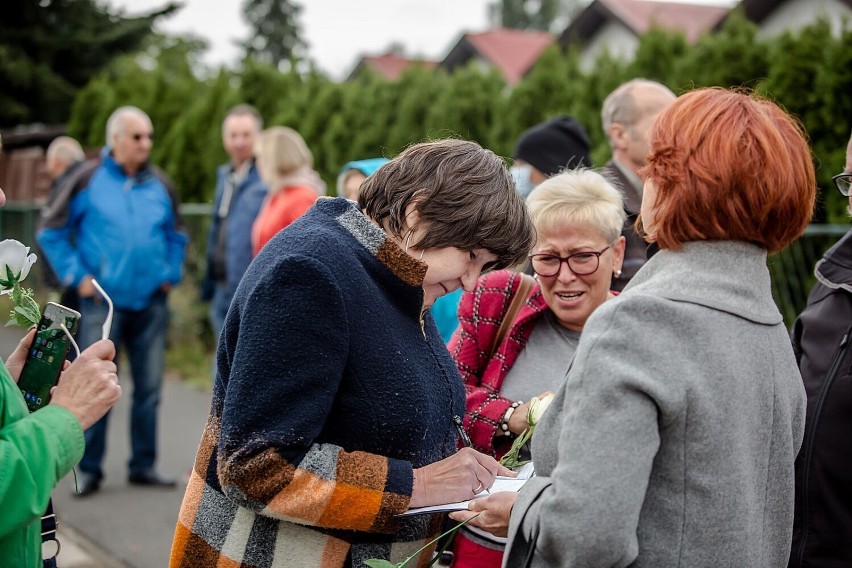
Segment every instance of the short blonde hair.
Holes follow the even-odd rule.
[[[621,234],[626,217],[621,193],[600,174],[588,169],[575,169],[551,177],[536,187],[527,198],[527,204],[538,235],[552,235],[558,233],[560,229],[568,225],[581,224],[589,225],[600,230],[605,239],[612,242]]]
[[[264,176],[263,180],[272,192],[279,189],[284,178],[302,168],[311,168],[313,164],[313,157],[303,138],[293,129],[283,126],[275,126],[261,132],[255,144],[254,151],[255,156],[261,163],[261,169]]]

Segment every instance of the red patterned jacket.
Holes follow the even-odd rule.
[[[503,318],[520,283],[520,275],[507,270],[490,273],[480,278],[474,291],[463,293],[458,312],[460,325],[449,342],[448,347],[464,380],[467,398],[464,425],[469,434],[474,448],[482,452],[498,457],[509,449],[513,438],[502,436],[495,438],[501,419],[513,401],[500,396],[500,390],[504,379],[525,346],[536,322],[548,309],[538,284],[534,286],[505,339],[490,360],[489,354]]]

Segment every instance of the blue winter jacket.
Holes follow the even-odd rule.
[[[177,284],[180,280],[188,237],[181,231],[176,199],[169,180],[160,169],[146,165],[134,176],[128,177],[105,147],[100,159],[86,164],[79,175],[60,190],[54,203],[43,212],[38,240],[52,267],[64,284],[76,287],[87,274],[96,278],[119,309],[140,310],[148,306],[151,298],[164,283]]]
[[[234,190],[227,216],[227,229],[225,248],[225,264],[227,292],[231,298],[253,257],[251,236],[253,223],[259,212],[268,192],[259,175],[256,164],[252,164],[247,174]],[[206,253],[207,268],[201,295],[202,300],[209,301],[212,297],[216,283],[212,271],[212,266],[221,225],[217,212],[223,198],[225,182],[231,171],[231,164],[224,164],[217,169],[217,179],[211,224]]]

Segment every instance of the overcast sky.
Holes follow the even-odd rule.
[[[303,0],[296,3],[302,6],[300,22],[303,38],[309,45],[309,54],[321,69],[337,80],[347,75],[361,54],[374,55],[383,53],[392,42],[403,44],[406,55],[417,55],[435,59],[441,59],[464,31],[478,32],[487,28],[487,6],[490,0]],[[170,33],[192,32],[210,41],[210,50],[204,61],[216,65],[234,65],[242,51],[232,43],[245,37],[249,34],[240,9],[243,0],[182,0],[186,5],[179,13],[163,20],[157,29]],[[136,14],[164,5],[167,0],[108,0],[112,7],[125,9],[127,14]]]
[[[336,79],[345,78],[360,55],[379,55],[393,43],[403,44],[406,55],[441,60],[464,32],[480,32],[488,28],[488,4],[494,0],[296,0],[303,7],[300,21],[303,37],[309,45],[309,54],[321,69]],[[191,32],[208,40],[211,48],[205,59],[208,64],[234,66],[241,51],[232,42],[246,38],[248,32],[240,8],[243,0],[180,0],[186,5],[178,14],[162,20],[159,30],[173,34]],[[125,9],[127,15],[138,14],[165,5],[168,0],[107,0],[112,7]],[[725,4],[734,0],[689,0],[696,3]]]

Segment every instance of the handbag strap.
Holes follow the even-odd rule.
[[[493,342],[489,356],[489,360],[493,357],[499,347],[503,342],[508,334],[521,308],[526,301],[530,292],[536,283],[532,276],[522,273],[517,273],[520,280],[517,290],[512,298]]]

